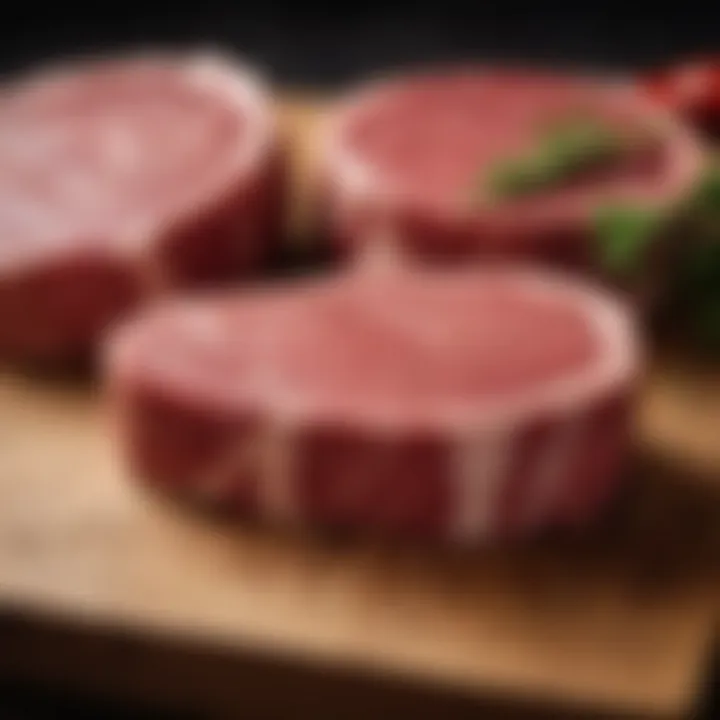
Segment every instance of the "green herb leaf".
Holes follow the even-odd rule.
[[[576,121],[571,124],[557,127],[548,138],[546,147],[547,151],[554,156],[559,170],[569,173],[596,163],[610,159],[622,150],[622,144],[620,136],[601,123],[589,119]]]
[[[612,161],[631,149],[633,144],[630,140],[600,121],[586,118],[574,118],[554,125],[542,136],[536,149],[524,157],[507,159],[498,163],[487,176],[490,191],[496,198],[511,198],[526,195],[561,183],[584,172]]]
[[[598,252],[603,268],[614,277],[628,279],[640,271],[646,258],[648,249],[662,231],[664,218],[660,211],[629,206],[616,205],[600,208],[595,219],[595,233]]]
[[[489,186],[492,196],[502,198],[521,196],[537,191],[547,184],[547,178],[542,165],[534,162],[511,160],[500,163],[489,171]]]

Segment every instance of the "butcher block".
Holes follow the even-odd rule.
[[[690,717],[705,680],[720,599],[717,570],[720,553],[720,455],[714,430],[720,417],[720,371],[703,370],[678,357],[664,355],[654,364],[636,423],[637,451],[628,475],[627,491],[594,532],[544,539],[530,545],[454,552],[413,543],[276,532],[234,523],[178,504],[128,481],[112,454],[96,389],[90,381],[5,370],[0,376],[0,667],[6,676],[51,682],[220,716],[253,709],[252,716],[383,717],[464,717],[527,712],[550,717]],[[287,128],[295,143],[298,180],[307,175],[316,102],[291,100],[284,109]],[[298,202],[297,229],[306,225],[308,203]]]

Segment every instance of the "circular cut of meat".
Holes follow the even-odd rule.
[[[382,81],[352,93],[329,112],[323,135],[322,212],[333,243],[341,253],[362,253],[370,243],[393,241],[409,256],[435,262],[452,260],[458,257],[517,258],[593,272],[599,270],[590,226],[597,207],[616,203],[658,206],[680,200],[696,180],[702,164],[702,149],[693,134],[627,84],[559,74],[456,68]],[[498,198],[488,191],[493,170],[502,164],[537,153],[544,131],[574,119],[589,119],[616,133],[652,137],[653,142],[596,171],[519,196]]]
[[[590,521],[613,494],[628,437],[628,422],[641,363],[632,316],[622,303],[593,286],[554,272],[496,265],[487,269],[356,272],[311,283],[259,289],[245,294],[178,299],[151,308],[112,334],[105,357],[105,377],[121,454],[132,474],[151,484],[269,521],[372,530],[470,542],[529,533],[544,527]]]
[[[87,352],[110,321],[142,299],[170,288],[231,280],[257,267],[278,235],[283,188],[282,160],[271,110],[262,83],[249,70],[214,52],[156,54],[70,63],[54,69],[35,72],[4,87],[0,93],[0,356],[16,359],[53,360]]]

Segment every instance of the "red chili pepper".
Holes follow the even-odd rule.
[[[655,99],[673,111],[678,113],[703,130],[720,138],[720,56],[694,60],[650,74],[643,79],[642,84],[645,90]]]

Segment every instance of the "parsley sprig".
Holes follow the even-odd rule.
[[[590,118],[574,118],[556,123],[541,135],[535,149],[519,157],[502,160],[490,169],[487,179],[490,195],[497,199],[512,199],[555,187],[589,171],[609,164],[623,158],[627,153],[635,150],[642,139],[620,131],[598,120]]]
[[[661,211],[652,208],[636,207],[629,205],[613,205],[602,207],[598,210],[595,219],[596,250],[603,270],[612,277],[621,280],[632,280],[643,267],[651,247],[663,232],[667,220]]]
[[[677,245],[669,275],[669,283],[665,312],[672,323],[682,329],[682,335],[693,342],[697,348],[720,351],[720,161],[716,158],[685,200],[676,206],[652,209],[623,205],[602,208],[597,214],[595,224],[596,247],[601,266],[610,276],[618,280],[631,281],[641,274],[655,245],[666,240]]]

